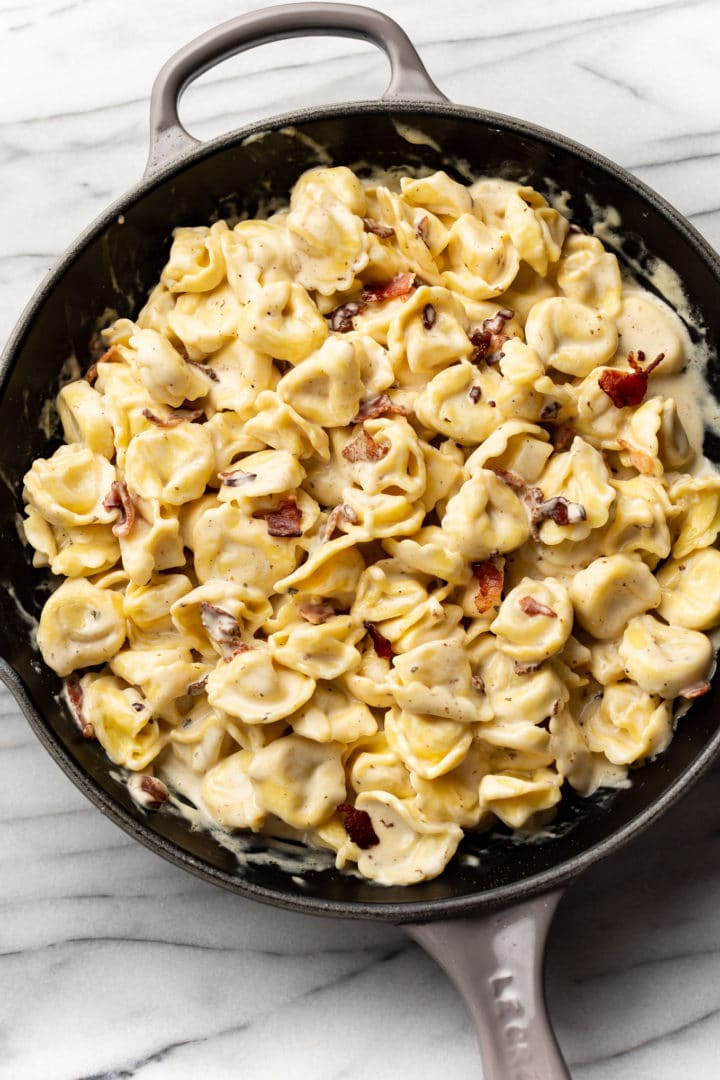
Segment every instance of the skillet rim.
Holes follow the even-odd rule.
[[[33,705],[17,672],[0,656],[0,678],[9,689],[40,742],[81,792],[106,816],[156,854],[199,877],[248,898],[292,910],[314,915],[410,923],[462,917],[472,912],[506,906],[561,886],[642,831],[673,805],[708,768],[720,750],[720,726],[689,765],[660,796],[653,798],[635,817],[608,836],[556,866],[514,883],[460,896],[419,901],[370,903],[311,897],[256,885],[213,866],[158,834],[145,820],[137,820],[112,798],[98,782],[85,773],[69,752],[60,744]],[[27,332],[38,310],[79,256],[117,218],[156,187],[212,155],[265,133],[327,119],[379,114],[451,116],[497,129],[499,134],[530,137],[559,151],[570,153],[619,182],[661,214],[705,262],[720,286],[720,257],[697,229],[662,196],[610,159],[558,132],[506,115],[452,103],[405,100],[373,100],[304,108],[257,121],[186,150],[153,170],[112,203],[68,247],[43,280],[24,309],[5,346],[0,361],[0,395],[1,399]]]

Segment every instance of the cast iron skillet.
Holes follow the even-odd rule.
[[[178,814],[146,815],[135,806],[97,743],[82,741],[58,697],[61,682],[42,664],[32,628],[49,586],[18,539],[16,516],[21,509],[21,478],[34,457],[50,453],[59,440],[47,437],[38,421],[46,402],[57,391],[63,360],[73,351],[83,367],[89,363],[88,344],[99,318],[109,309],[125,315],[136,312],[165,262],[172,228],[245,212],[252,216],[269,196],[284,199],[302,171],[319,163],[448,168],[463,160],[472,173],[522,179],[545,191],[550,181],[572,193],[570,208],[574,221],[591,228],[595,207],[613,205],[623,218],[624,252],[642,272],[662,258],[678,273],[715,354],[719,329],[720,261],[700,235],[669,205],[624,170],[570,140],[521,121],[449,103],[431,81],[409,40],[394,22],[372,9],[330,4],[300,4],[268,9],[227,22],[192,42],[169,61],[158,76],[152,95],[150,160],[143,180],[99,219],[73,245],[31,301],[7,347],[0,372],[0,673],[40,740],[73,781],[100,809],[146,846],[201,877],[252,898],[308,913],[386,920],[402,925],[438,959],[462,991],[477,1023],[487,1080],[557,1080],[568,1075],[546,1018],[540,969],[546,933],[562,888],[576,874],[638,833],[670,806],[711,761],[720,744],[716,713],[718,682],[695,706],[666,753],[634,773],[631,788],[585,800],[567,798],[548,840],[517,844],[507,832],[466,837],[459,854],[440,879],[409,887],[385,888],[306,863],[301,850],[274,863],[262,857],[274,844],[265,838],[250,839],[240,861],[206,832],[193,832]],[[178,118],[177,102],[186,84],[215,63],[259,43],[292,36],[330,33],[367,39],[387,52],[393,76],[382,101],[300,110],[201,144],[187,134]],[[403,136],[401,124],[425,133],[425,141]],[[708,436],[705,451],[719,461],[718,444]]]

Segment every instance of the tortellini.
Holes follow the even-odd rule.
[[[56,398],[65,444],[32,462],[24,481],[28,559],[64,579],[45,603],[36,638],[44,660],[66,683],[65,698],[84,737],[95,737],[115,767],[162,778],[176,795],[166,805],[215,831],[249,830],[310,843],[378,885],[414,884],[442,874],[467,830],[502,825],[529,835],[549,823],[568,787],[582,796],[627,782],[628,770],[665,749],[688,701],[707,693],[714,660],[709,633],[720,625],[720,477],[699,451],[700,417],[673,396],[681,373],[695,364],[693,339],[672,309],[628,279],[598,238],[578,230],[536,190],[511,180],[486,178],[469,186],[444,172],[362,178],[343,165],[320,166],[298,178],[288,204],[266,218],[175,229],[161,277],[134,321],[120,317],[101,334],[106,351]]]
[[[66,580],[52,595],[44,606],[37,633],[38,645],[46,663],[61,676],[66,676],[75,670],[103,663],[115,655],[125,641],[126,631],[122,596],[111,589],[101,589],[84,578],[74,580]]]
[[[495,634],[499,650],[519,661],[533,663],[541,662],[559,651],[565,644],[572,630],[573,608],[568,591],[562,583],[550,577],[540,582],[526,577],[504,598],[497,616],[489,628]]]
[[[638,558],[622,554],[596,559],[585,569],[576,574],[570,586],[570,593],[578,621],[585,630],[599,640],[617,639],[632,618],[658,606],[661,594],[660,585],[646,564]]]

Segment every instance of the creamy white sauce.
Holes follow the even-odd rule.
[[[703,432],[705,427],[720,435],[720,406],[711,394],[704,374],[710,357],[706,341],[706,330],[690,303],[675,270],[659,260],[650,261],[650,269],[624,253],[621,216],[614,207],[603,207],[586,197],[595,218],[593,233],[619,253],[626,267],[650,284],[685,324],[694,330],[699,342],[694,343],[685,328],[684,348],[690,361],[681,375],[652,377],[649,394],[674,397],[680,419],[697,454],[691,472],[698,474],[717,471],[711,462],[702,456]],[[158,775],[167,783],[172,793],[164,812],[175,812],[189,822],[192,828],[206,830],[243,865],[272,866],[289,873],[297,885],[305,884],[298,871],[325,870],[335,865],[335,852],[315,847],[300,847],[288,842],[290,836],[302,839],[302,834],[284,834],[281,822],[264,827],[262,834],[228,832],[219,827],[202,800],[202,778],[170,751],[166,751],[158,763]],[[554,839],[572,827],[572,823],[550,824],[531,833],[518,831],[509,837],[512,843],[536,843]],[[413,145],[426,145],[441,153],[436,141],[417,129],[393,119],[398,136]],[[601,782],[607,796],[599,792],[594,799],[612,798],[612,791],[631,786],[631,779],[610,765]],[[313,151],[319,165],[334,164],[326,148],[291,126],[281,132],[301,141]],[[48,440],[57,430],[58,417],[53,398],[46,402],[36,423]],[[569,216],[570,193],[546,179],[545,190],[551,192],[549,199],[552,206]],[[60,371],[60,386],[82,375],[76,356],[69,356]],[[478,179],[466,162],[443,160],[470,182]],[[35,634],[38,621],[24,610],[12,588],[8,589],[22,618]],[[268,216],[282,207],[282,200],[268,197],[259,209],[259,216]],[[393,171],[377,173],[377,182],[397,188],[397,175]],[[458,858],[464,866],[480,866],[480,857],[473,853],[462,853]],[[118,317],[116,312],[104,312],[97,324],[104,326]],[[430,168],[403,169],[404,175],[429,175]],[[642,289],[643,296],[664,310],[663,300]],[[115,770],[110,774],[122,783],[127,781],[128,772]],[[264,139],[265,131],[245,138],[244,145]],[[720,641],[720,628],[710,635],[716,652]],[[676,712],[676,720],[686,712],[691,703],[683,702]],[[631,278],[629,292],[640,292],[640,286]],[[260,852],[254,848],[265,841],[272,845]],[[348,867],[345,872],[361,878],[355,869]]]

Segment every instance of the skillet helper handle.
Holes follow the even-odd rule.
[[[390,62],[391,79],[382,99],[448,101],[444,94],[435,86],[407,35],[394,20],[374,9],[360,6],[330,3],[300,3],[277,6],[255,11],[225,22],[196,38],[169,59],[158,74],[152,90],[150,116],[150,152],[145,175],[151,175],[162,163],[201,144],[183,127],[178,114],[178,102],[183,92],[191,82],[216,64],[257,45],[300,36],[335,35],[366,40],[384,50]]]
[[[555,891],[512,906],[469,918],[403,927],[440,964],[461,993],[476,1024],[485,1080],[569,1080],[570,1076],[550,1025],[544,998],[543,975],[544,950],[548,929],[563,891]]]

